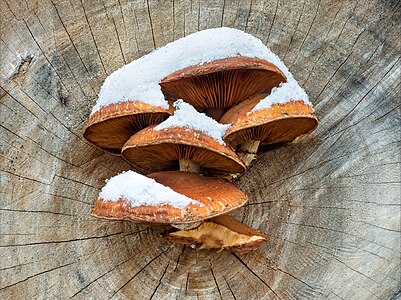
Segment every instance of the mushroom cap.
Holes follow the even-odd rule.
[[[239,56],[229,58],[221,59],[199,65],[187,67],[177,71],[164,78],[160,83],[161,88],[167,99],[182,99],[189,103],[198,109],[213,108],[221,108],[230,107],[254,95],[261,94],[268,94],[273,87],[277,87],[282,82],[286,82],[286,77],[280,69],[268,61],[257,58]]]
[[[176,171],[166,171],[149,174],[148,177],[152,178],[157,182],[172,189],[176,192],[202,203],[204,205],[189,204],[186,209],[181,209],[170,205],[150,206],[141,205],[143,206],[132,207],[126,199],[122,198],[115,202],[100,198],[95,202],[92,213],[92,216],[108,219],[121,220],[128,220],[139,223],[160,223],[169,224],[192,223],[197,222],[226,213],[245,204],[248,199],[246,195],[236,187],[234,183],[218,178],[206,177],[192,173]]]
[[[211,169],[231,173],[239,173],[245,171],[245,167],[234,151],[228,146],[222,145],[213,138],[202,132],[193,129],[180,127],[172,127],[156,130],[154,125],[142,130],[131,137],[124,146],[122,150],[122,157],[134,166],[138,168],[150,171],[157,171],[177,168],[179,159],[185,159],[190,160],[202,167],[206,169]]]
[[[163,237],[172,242],[181,244],[194,245],[200,249],[216,249],[229,251],[243,254],[257,249],[267,241],[268,237],[264,234],[253,228],[242,223],[227,215],[220,215],[206,221],[196,228],[187,230],[179,230],[173,229],[164,234]]]
[[[133,134],[150,125],[157,124],[161,122],[168,116],[172,114],[172,107],[168,110],[158,106],[155,106],[138,101],[127,101],[107,105],[102,107],[91,115],[83,135],[87,140],[103,150],[116,154],[120,154],[122,147],[125,143]]]
[[[269,108],[264,109],[251,112],[253,108],[266,96],[263,95],[257,95],[233,107],[221,118],[220,123],[230,123],[232,124],[224,136],[224,140],[233,146],[239,145],[251,140],[259,140],[270,144],[282,142],[291,142],[312,132],[317,126],[318,120],[313,109],[310,105],[305,104],[302,100],[290,101],[283,104],[274,104]]]

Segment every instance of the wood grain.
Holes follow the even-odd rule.
[[[400,1],[254,1],[202,1],[54,0],[20,1],[0,0],[0,235],[0,298],[7,299],[288,299],[400,299],[400,208],[401,118],[399,97],[401,64]],[[319,126],[313,134],[297,144],[275,149],[260,156],[252,168],[237,181],[250,198],[249,204],[231,214],[236,218],[268,234],[271,240],[259,251],[245,255],[194,251],[186,247],[173,245],[159,237],[163,227],[149,227],[122,222],[107,222],[90,217],[91,207],[106,178],[130,167],[121,159],[98,150],[82,138],[83,129],[102,83],[106,76],[126,63],[167,43],[196,31],[217,26],[234,27],[254,34],[280,56],[309,94],[320,120]]]

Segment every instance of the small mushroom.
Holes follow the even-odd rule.
[[[150,125],[157,124],[161,122],[168,116],[172,114],[172,107],[168,110],[161,107],[148,104],[138,101],[127,101],[107,105],[102,107],[91,115],[83,135],[87,140],[103,150],[116,154],[120,154],[122,147],[125,143],[133,134]]]
[[[255,158],[260,142],[264,142],[270,144],[285,142],[292,142],[305,136],[311,132],[317,127],[318,121],[316,116],[312,107],[301,99],[292,98],[288,99],[282,103],[276,103],[259,110],[253,110],[265,97],[265,95],[257,95],[233,107],[221,118],[220,122],[232,124],[225,134],[224,140],[233,146],[241,145],[237,150],[239,154],[246,166],[250,165],[251,161]]]
[[[167,171],[150,174],[146,177],[132,171],[128,171],[110,179],[102,190],[93,208],[92,216],[106,219],[121,220],[128,220],[138,223],[183,224],[190,224],[199,222],[228,212],[245,204],[248,200],[246,194],[241,191],[231,182],[221,179],[201,176],[193,173],[176,171]]]
[[[208,114],[218,118],[225,109],[234,105],[254,95],[261,94],[268,94],[272,88],[277,86],[282,82],[286,82],[286,77],[282,71],[270,62],[257,58],[238,56],[229,58],[221,59],[199,65],[191,66],[177,71],[162,79],[160,83],[161,88],[165,96],[169,99],[182,99],[189,103],[198,109],[206,109]]]
[[[230,147],[226,145],[219,135],[213,136],[218,130],[223,136],[227,128],[208,117],[199,113],[187,103],[177,101],[174,105],[177,108],[173,116],[157,126],[151,126],[142,130],[131,137],[124,146],[122,150],[122,155],[124,159],[137,168],[149,171],[158,171],[178,168],[182,171],[186,171],[199,173],[200,167],[229,173],[240,173],[245,171],[245,167],[237,155]],[[210,130],[206,132],[200,131],[207,128]]]
[[[190,245],[192,248],[205,249],[218,249],[243,254],[257,249],[267,241],[268,237],[255,229],[242,223],[227,215],[220,215],[204,222],[199,226],[193,229],[185,230],[179,230],[173,229],[164,234],[163,237],[174,243]]]

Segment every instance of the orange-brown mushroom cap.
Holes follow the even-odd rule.
[[[246,194],[241,191],[232,183],[222,179],[202,176],[192,173],[176,171],[161,172],[153,173],[147,176],[163,185],[170,188],[176,192],[195,200],[202,204],[190,204],[184,209],[175,207],[170,205],[150,206],[140,206],[132,207],[126,199],[121,198],[117,201],[110,201],[100,198],[95,202],[91,216],[108,219],[121,220],[128,220],[139,223],[160,223],[169,224],[192,223],[197,222],[226,213],[245,204],[248,200]]]
[[[268,236],[253,228],[242,223],[227,215],[220,215],[204,222],[198,227],[187,230],[183,230],[171,229],[162,236],[171,242],[176,243],[190,245],[195,248],[202,249],[216,249],[240,253],[243,254],[257,249],[267,241]]]
[[[179,159],[185,159],[190,160],[202,167],[206,169],[211,169],[231,173],[239,173],[245,171],[245,167],[236,154],[229,146],[223,145],[218,142],[213,138],[197,130],[181,127],[173,127],[157,130],[154,125],[140,131],[129,139],[122,149],[122,154],[123,158],[136,167],[150,171],[156,171],[177,168]]]
[[[198,109],[213,108],[221,108],[230,107],[254,95],[261,94],[268,94],[273,87],[277,87],[282,82],[286,82],[286,78],[282,71],[270,62],[257,58],[238,56],[236,57],[221,59],[199,65],[191,66],[177,71],[164,78],[160,83],[161,88],[165,96],[170,99],[182,99],[189,103]]]
[[[251,140],[259,140],[270,144],[282,142],[292,142],[297,138],[309,134],[317,127],[318,121],[314,111],[311,106],[300,100],[294,101],[290,101],[284,104],[275,104],[268,108],[251,112],[254,107],[266,96],[262,95],[257,95],[233,107],[221,118],[220,123],[232,124],[225,134],[224,140],[233,146],[239,145]]]
[[[167,110],[161,107],[148,104],[138,101],[127,101],[107,105],[102,107],[97,111],[91,115],[83,135],[87,140],[103,150],[116,154],[120,154],[122,147],[125,143],[133,134],[150,125],[157,124],[161,122],[168,116],[172,114],[172,109]]]

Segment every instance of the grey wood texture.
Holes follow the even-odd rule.
[[[220,1],[34,0],[17,1],[0,0],[0,227],[0,299],[7,299],[282,299],[400,299],[400,142],[401,128],[400,105],[400,1],[254,1]],[[315,106],[321,124],[313,134],[299,143],[276,149],[261,155],[251,169],[239,179],[238,184],[250,197],[249,204],[233,213],[234,217],[268,234],[271,240],[258,251],[245,255],[197,251],[165,241],[158,236],[163,228],[100,220],[90,217],[91,207],[105,179],[130,167],[119,158],[100,151],[82,139],[83,129],[102,83],[106,76],[123,65],[169,42],[202,29],[220,26],[236,27],[258,37],[280,56],[306,90]]]

